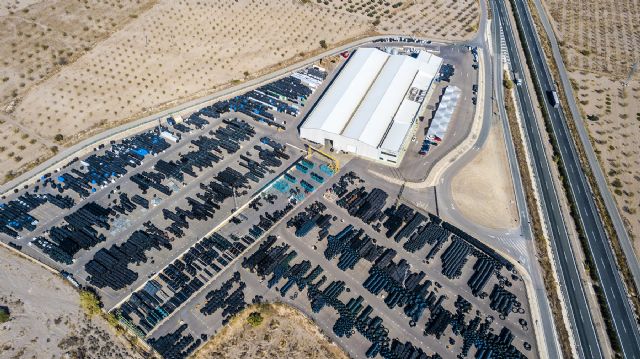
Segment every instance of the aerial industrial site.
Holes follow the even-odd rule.
[[[640,275],[636,256],[633,185],[617,178],[637,169],[636,162],[612,172],[593,130],[608,116],[584,113],[590,98],[565,65],[564,24],[553,1],[457,1],[371,2],[238,0],[217,2],[138,2],[134,4],[9,1],[0,11],[6,51],[26,61],[6,60],[2,88],[3,160],[0,208],[0,358],[274,358],[640,358],[637,283]],[[627,73],[622,68],[605,76],[621,83],[623,108],[632,107],[639,95],[634,62]],[[55,53],[54,64],[39,68],[37,62],[51,47],[73,47]],[[87,24],[83,32],[62,26],[56,14]],[[17,45],[26,32],[36,48],[35,58]],[[260,13],[296,17],[293,23],[267,22]],[[21,86],[22,70],[31,75]],[[206,19],[221,16],[214,26]],[[629,40],[640,42],[637,30]]]

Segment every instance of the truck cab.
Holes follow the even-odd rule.
[[[518,72],[514,72],[514,81],[517,86],[521,86],[522,84],[522,80]]]
[[[547,95],[549,102],[552,106],[552,107],[557,108],[559,107],[559,100],[558,96],[557,91],[553,90],[549,91],[547,91]]]

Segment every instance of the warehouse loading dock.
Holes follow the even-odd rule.
[[[395,166],[400,164],[408,140],[411,136],[417,116],[442,63],[442,59],[427,52],[421,51],[416,58],[404,55],[392,55],[376,49],[364,48],[356,51],[318,103],[300,128],[300,136],[304,139],[323,145],[328,144],[335,150],[347,152]]]

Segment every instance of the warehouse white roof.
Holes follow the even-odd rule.
[[[395,122],[390,128],[384,141],[380,147],[381,149],[391,153],[397,154],[399,151],[405,139],[407,133],[411,127],[411,123],[407,122]]]
[[[423,51],[420,51],[417,56],[417,60],[421,63],[420,70],[424,73],[429,75],[430,77],[435,78],[439,70],[442,60],[441,58],[431,53]]]
[[[313,110],[301,127],[300,132],[302,137],[318,143],[331,139],[336,148],[361,153],[374,153],[375,149],[398,153],[414,121],[422,101],[436,76],[442,61],[440,57],[424,52],[419,52],[416,58],[405,55],[391,55],[376,49],[364,48],[356,51]]]
[[[389,152],[398,152],[404,141],[407,132],[410,128],[413,122],[413,120],[419,109],[420,103],[406,99],[401,104],[394,118],[393,123],[380,147]]]
[[[445,89],[445,93],[442,98],[439,106],[430,126],[427,135],[434,135],[442,139],[443,139],[446,132],[461,93],[460,89],[454,86],[449,86]]]
[[[392,56],[387,62],[351,120],[342,135],[368,144],[377,148],[380,143],[417,72],[418,62],[407,56]]]
[[[315,108],[304,123],[303,127],[318,129],[337,134],[341,133],[358,107],[362,99],[367,93],[390,55],[378,50],[369,48],[364,48],[356,51],[334,81],[330,88],[319,101]]]

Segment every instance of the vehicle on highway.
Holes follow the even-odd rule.
[[[547,94],[549,102],[552,106],[552,107],[557,108],[559,107],[559,100],[558,96],[557,91],[553,90],[554,91],[547,91]]]
[[[521,86],[522,84],[522,79],[519,72],[518,71],[514,71],[513,74],[514,83],[518,86]]]

